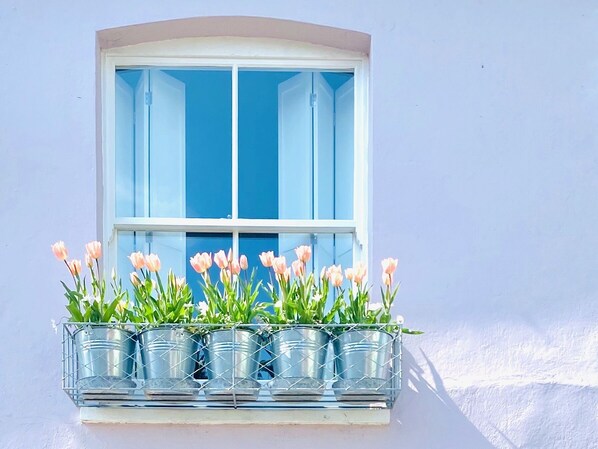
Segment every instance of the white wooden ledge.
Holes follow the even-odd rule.
[[[240,410],[196,409],[109,408],[80,407],[80,419],[82,423],[97,424],[179,424],[202,425],[223,425],[227,424],[242,425],[256,424],[263,425],[357,425],[373,426],[388,425],[390,421],[390,409],[310,409],[300,410],[244,409]]]

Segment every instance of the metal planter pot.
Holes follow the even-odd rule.
[[[205,337],[204,356],[205,368],[208,380],[204,388],[206,399],[227,402],[239,402],[254,401],[258,398],[260,387],[257,377],[260,366],[259,361],[259,354],[262,347],[260,343],[261,337],[254,332],[242,329],[223,329],[209,332]]]
[[[103,398],[107,396],[120,396],[129,394],[131,389],[135,388],[136,384],[133,379],[135,356],[135,347],[136,343],[134,333],[124,329],[112,326],[86,326],[76,331],[74,336],[77,356],[77,386],[80,392],[86,397],[99,396]]]
[[[381,330],[349,330],[339,335],[334,342],[336,375],[339,379],[333,386],[337,400],[349,402],[372,401],[388,401],[393,390],[392,384],[393,378],[393,349],[396,339],[390,334]]]
[[[272,367],[274,374],[274,378],[271,383],[271,395],[274,400],[283,401],[317,401],[321,398],[325,390],[325,383],[324,376],[330,336],[327,332],[321,329],[305,327],[294,327],[274,332],[271,337],[272,357]]]
[[[140,351],[145,382],[144,391],[147,397],[157,399],[165,398],[171,400],[185,400],[197,395],[199,390],[199,384],[193,379],[197,366],[197,356],[199,349],[197,336],[182,327],[159,327],[142,331],[139,335]]]

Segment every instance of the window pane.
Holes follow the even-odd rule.
[[[123,280],[123,285],[129,287],[129,273],[133,270],[128,257],[132,252],[140,251],[145,254],[154,253],[159,255],[161,262],[161,276],[166,276],[170,268],[178,276],[185,276],[197,299],[203,298],[198,282],[200,277],[189,264],[189,259],[198,252],[207,252],[214,253],[221,249],[227,251],[232,247],[232,234],[212,234],[164,232],[118,232],[118,241],[117,269],[119,275]],[[214,264],[209,272],[213,279],[218,279],[218,269]]]
[[[232,156],[232,79],[230,70],[204,69],[153,69],[118,69],[116,75],[116,214],[120,217],[165,217],[224,218],[231,214],[232,182],[231,178]]]
[[[352,73],[309,71],[261,71],[246,69],[239,72],[239,216],[245,218],[322,219],[353,219],[354,94]]]

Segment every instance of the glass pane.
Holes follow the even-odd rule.
[[[208,69],[120,69],[116,71],[116,122],[115,126],[116,146],[116,215],[120,217],[164,217],[225,218],[231,214],[232,182],[231,178],[232,156],[232,76],[230,70]]]
[[[243,218],[320,219],[353,219],[354,94],[353,73],[312,71],[262,71],[245,69],[239,72],[239,216]]]
[[[189,264],[189,258],[200,252],[209,252],[213,254],[221,249],[228,251],[232,246],[232,234],[203,233],[149,232],[118,232],[117,270],[119,275],[123,280],[123,285],[129,287],[129,274],[133,269],[128,257],[132,252],[140,251],[145,254],[154,253],[159,255],[161,262],[161,276],[165,276],[170,268],[178,276],[185,276],[196,297],[196,301],[203,296],[199,288],[199,276]],[[218,269],[214,264],[210,270],[210,274],[213,279],[218,279]]]

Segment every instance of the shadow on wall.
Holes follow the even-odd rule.
[[[429,449],[484,449],[495,448],[468,419],[462,412],[446,391],[442,379],[433,364],[422,350],[422,352],[433,378],[433,386],[423,376],[424,371],[416,362],[412,354],[404,349],[402,358],[403,368],[403,389],[391,416],[391,428],[400,435],[401,443],[413,447]]]
[[[240,426],[176,426],[133,425],[121,426],[88,425],[80,426],[83,434],[77,437],[80,443],[76,448],[123,448],[142,447],[146,449],[162,449],[166,447],[243,447],[247,449],[270,447],[274,448],[297,449],[329,447],[358,448],[364,447],[385,449],[396,448],[423,449],[496,449],[463,413],[445,390],[442,379],[429,359],[425,356],[432,378],[432,384],[423,377],[424,371],[409,352],[403,350],[403,389],[391,415],[390,426],[373,427],[361,426]],[[51,447],[72,447],[64,445]]]

